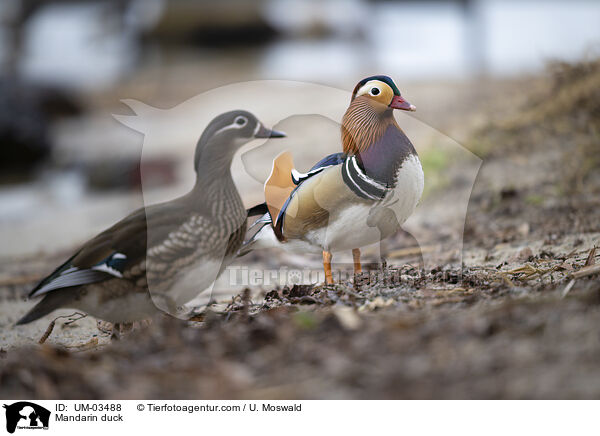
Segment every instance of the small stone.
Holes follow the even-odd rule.
[[[350,307],[334,307],[333,311],[338,320],[343,327],[349,330],[356,330],[361,326],[362,322],[361,318],[357,315],[354,309]]]
[[[517,227],[517,231],[521,237],[525,237],[529,235],[530,230],[530,226],[528,222],[525,222],[523,223]]]
[[[518,257],[519,260],[524,260],[522,261],[529,260],[532,256],[533,258],[533,253],[530,247],[525,247],[519,252]]]

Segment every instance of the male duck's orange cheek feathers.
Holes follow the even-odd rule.
[[[385,110],[381,112],[375,110],[372,103],[363,97],[358,97],[353,101],[344,115],[341,128],[343,149],[344,153],[353,155],[364,151],[377,141],[383,136],[389,125],[393,124],[397,126],[392,115],[392,111],[388,109],[386,105],[381,105]]]

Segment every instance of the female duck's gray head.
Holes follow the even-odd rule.
[[[266,138],[283,137],[287,136],[282,132],[279,132],[266,127],[251,113],[243,110],[236,110],[224,113],[212,120],[202,134],[197,144],[194,160],[195,168],[197,172],[202,169],[207,169],[200,166],[204,165],[211,166],[218,163],[227,164],[239,148],[248,142],[256,138]]]

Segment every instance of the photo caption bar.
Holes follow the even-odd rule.
[[[33,430],[45,430],[44,434],[76,435],[137,434],[167,434],[198,429],[228,434],[260,435],[281,434],[284,429],[286,435],[324,434],[328,431],[346,434],[390,434],[390,428],[404,434],[505,434],[509,432],[553,435],[572,434],[595,434],[595,412],[600,405],[599,401],[580,402],[558,401],[493,401],[483,402],[461,401],[372,401],[242,400],[238,401],[196,400],[52,401],[4,400],[3,426],[8,434],[28,435]]]

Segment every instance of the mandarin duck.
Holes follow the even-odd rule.
[[[16,325],[29,323],[59,308],[73,308],[116,325],[146,319],[158,312],[157,307],[170,313],[196,296],[214,281],[227,263],[235,256],[243,241],[246,230],[246,211],[232,178],[230,168],[234,154],[242,145],[255,138],[283,137],[285,134],[267,128],[251,113],[239,109],[219,115],[209,123],[197,143],[194,159],[196,182],[191,191],[174,200],[139,209],[87,242],[72,256],[32,290],[28,297],[43,296],[42,300],[18,321]],[[193,286],[186,288],[181,286],[191,270],[200,271]]]
[[[353,90],[350,104],[342,119],[341,132],[342,152],[325,157],[304,174],[295,170],[290,152],[284,152],[274,160],[272,170],[264,189],[266,202],[248,210],[248,216],[265,214],[253,224],[260,229],[245,243],[239,254],[243,255],[256,248],[281,247],[293,252],[322,252],[326,283],[333,283],[331,267],[332,252],[352,249],[355,274],[361,272],[360,248],[380,241],[395,233],[414,210],[422,194],[424,186],[424,174],[415,148],[395,120],[393,114],[394,109],[414,111],[415,107],[404,99],[392,79],[386,76],[371,76],[360,81]]]

